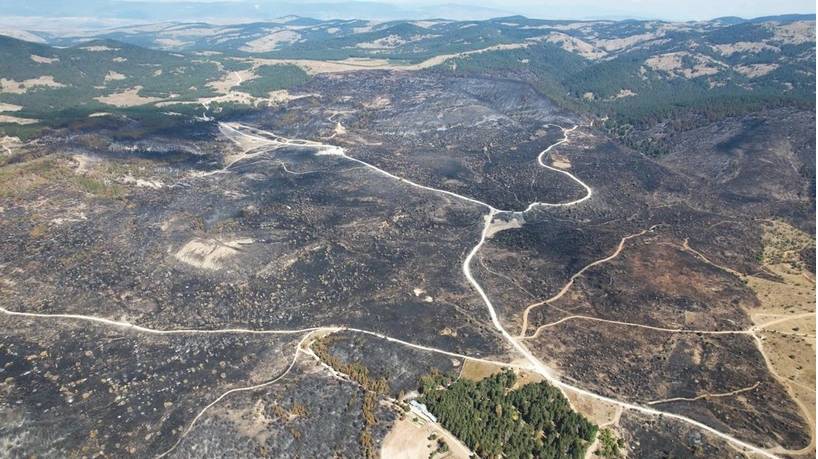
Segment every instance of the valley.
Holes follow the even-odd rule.
[[[0,441],[11,456],[260,457],[387,457],[409,448],[425,458],[497,454],[493,425],[481,427],[482,444],[451,408],[454,399],[468,407],[469,419],[525,420],[503,451],[533,450],[544,457],[810,457],[815,455],[815,126],[814,95],[814,17],[753,22],[545,21],[513,17],[489,20],[373,23],[306,20],[261,26],[169,25],[97,32],[93,37],[39,35],[43,44],[3,38],[0,107],[3,152],[0,156],[0,411],[9,422],[0,428]],[[549,413],[585,428],[554,434],[536,413]],[[475,402],[483,392],[494,396],[490,410]],[[729,111],[713,107],[740,99]]]

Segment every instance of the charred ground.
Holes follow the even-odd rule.
[[[769,322],[815,312],[792,302],[772,306],[756,284],[783,286],[800,275],[805,291],[814,290],[814,260],[770,259],[771,236],[762,221],[787,222],[787,252],[809,254],[814,248],[814,142],[814,113],[790,108],[725,119],[679,136],[673,153],[656,160],[608,139],[595,120],[561,109],[526,82],[426,72],[365,71],[320,75],[291,91],[296,97],[277,106],[224,117],[281,136],[341,146],[347,155],[417,184],[482,201],[485,205],[410,184],[314,146],[276,146],[250,138],[231,143],[215,122],[191,122],[189,129],[141,136],[132,119],[90,124],[76,131],[64,127],[14,149],[0,172],[0,307],[41,316],[4,317],[2,408],[12,422],[2,436],[15,450],[43,454],[134,454],[145,458],[168,451],[182,458],[212,454],[286,457],[372,454],[400,414],[393,401],[413,389],[413,380],[430,371],[457,373],[469,357],[520,364],[520,356],[493,324],[486,305],[462,273],[462,264],[481,236],[487,204],[500,210],[470,268],[493,303],[502,325],[572,387],[693,419],[719,432],[779,454],[808,455],[813,451],[814,412],[802,408],[793,383],[814,386],[814,371],[787,378],[760,338]],[[660,452],[707,457],[735,454],[724,439],[682,420],[626,410],[609,424],[637,458]],[[537,164],[539,153],[565,136],[567,140],[542,157],[546,165],[571,173],[594,190],[579,206],[526,208],[531,202],[564,203],[581,199],[585,190],[567,175]],[[386,392],[328,366],[328,355],[343,368],[356,364],[389,383]],[[224,328],[301,331],[292,335],[199,334]],[[153,330],[197,329],[190,335],[157,335],[129,325]],[[790,331],[814,348],[814,334],[793,324]],[[121,321],[114,325],[53,315],[72,314]],[[201,411],[227,391],[244,387],[209,409]]]

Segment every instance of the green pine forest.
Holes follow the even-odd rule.
[[[572,410],[568,401],[557,388],[545,382],[533,383],[514,389],[517,377],[513,371],[507,370],[476,382],[460,379],[452,383],[451,377],[435,374],[422,378],[422,395],[420,399],[437,418],[440,423],[462,441],[479,456],[485,458],[582,458],[597,432],[597,426]]]

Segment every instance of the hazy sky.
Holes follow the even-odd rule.
[[[815,13],[815,0],[481,0],[363,0],[359,2],[343,0],[0,0],[0,17],[46,16],[65,20],[68,16],[96,19],[190,20],[201,14],[202,18],[228,20],[244,15],[249,19],[270,19],[288,14],[324,18],[346,18],[353,17],[362,19],[444,17],[453,19],[482,18],[519,14],[534,18],[555,19],[633,18],[639,19],[695,20],[727,16],[738,16],[747,18],[788,13]]]
[[[525,15],[540,17],[573,17],[596,16],[610,14],[619,14],[628,16],[670,19],[709,19],[722,16],[740,16],[746,18],[787,13],[815,13],[815,0],[646,0],[598,0],[594,1],[546,0],[492,0],[480,2],[460,2],[505,9],[518,10]],[[402,4],[413,3],[405,0],[385,0],[391,3]]]
[[[444,6],[448,4],[462,6],[472,5],[517,13],[532,17],[547,18],[582,18],[609,15],[619,15],[642,18],[652,18],[685,20],[708,19],[724,16],[737,16],[748,18],[789,13],[816,13],[816,4],[814,0],[483,0],[479,1],[461,0],[360,0],[393,5],[413,10],[420,9],[424,5]],[[277,0],[226,0],[246,3],[268,5],[275,5]],[[345,3],[349,0],[303,0],[302,4],[317,3]],[[200,2],[221,1],[225,0],[157,0],[167,2],[194,1]],[[136,3],[141,0],[128,0]]]

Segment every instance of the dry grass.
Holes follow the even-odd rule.
[[[447,432],[437,425],[427,422],[408,413],[405,417],[396,421],[384,440],[381,449],[381,458],[408,459],[424,459],[429,458],[431,453],[437,448],[437,440],[428,440],[432,434],[439,438],[443,438],[449,447],[449,451],[443,454],[435,454],[433,458],[440,459],[446,458],[459,459],[465,459],[469,457],[469,451],[457,441]]]
[[[762,264],[766,270],[780,277],[781,281],[768,280],[757,276],[746,276],[747,285],[755,292],[760,302],[760,306],[750,311],[751,318],[757,324],[764,323],[777,316],[815,312],[815,285],[813,276],[806,271],[799,254],[802,249],[816,246],[814,239],[805,233],[783,222],[771,221],[764,224]]]
[[[242,238],[226,240],[194,238],[179,249],[175,255],[178,260],[195,267],[210,270],[217,270],[222,268],[223,264],[226,260],[239,254],[243,246],[253,243],[252,239],[246,238]]]
[[[136,86],[131,88],[104,96],[95,97],[95,100],[105,104],[120,107],[127,107],[143,105],[162,100],[161,98],[151,97],[146,97],[139,95],[139,93],[143,86]]]
[[[0,93],[8,93],[21,94],[25,93],[30,89],[38,87],[58,88],[65,87],[65,85],[56,81],[53,76],[45,75],[37,78],[33,78],[19,81],[3,78],[0,79]]]
[[[571,164],[570,159],[564,156],[560,155],[554,152],[551,156],[551,166],[560,169],[567,170],[571,168]]]
[[[27,118],[23,118],[14,116],[0,114],[0,123],[20,124],[21,125],[34,124],[40,121],[36,119]]]
[[[805,248],[814,248],[815,240],[809,235],[783,222],[771,221],[765,223],[763,239],[764,248],[762,263],[767,271],[780,277],[781,281],[773,281],[753,276],[746,276],[747,285],[755,292],[760,302],[760,306],[750,311],[751,320],[761,329],[756,334],[760,338],[762,352],[774,375],[787,387],[794,398],[801,405],[813,426],[815,422],[816,382],[816,359],[815,286],[814,277],[807,273],[798,253]]]
[[[15,197],[48,185],[59,185],[64,186],[66,190],[72,190],[87,193],[98,197],[111,198],[118,198],[125,195],[125,190],[123,186],[115,182],[113,178],[120,170],[112,166],[102,167],[92,173],[85,171],[78,171],[74,161],[63,157],[45,157],[21,163],[3,166],[0,170],[0,197]]]
[[[467,359],[464,363],[460,375],[461,378],[473,381],[479,381],[485,378],[502,371],[502,367],[493,364],[469,360]]]
[[[611,425],[617,422],[620,412],[620,408],[616,405],[585,396],[572,391],[566,391],[566,395],[574,409],[583,415],[596,425]]]
[[[763,76],[775,70],[779,67],[778,64],[770,63],[763,63],[759,64],[738,65],[733,69],[740,73],[749,78],[754,78],[758,77]]]

